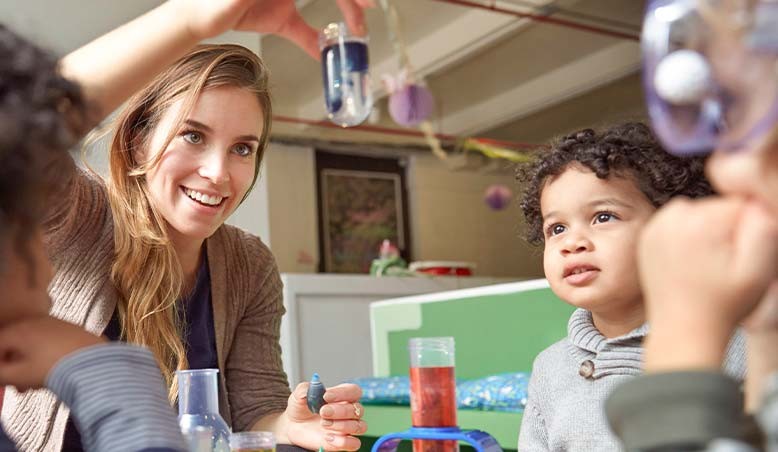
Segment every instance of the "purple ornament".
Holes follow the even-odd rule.
[[[485,203],[493,210],[501,210],[509,205],[513,195],[510,189],[503,185],[491,185],[486,189],[484,199]]]
[[[432,113],[434,106],[434,98],[427,88],[417,84],[406,84],[401,88],[393,92],[390,96],[388,106],[390,114],[397,124],[408,127],[417,125],[427,119]]]

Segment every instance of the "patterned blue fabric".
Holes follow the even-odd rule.
[[[458,407],[463,408],[470,408],[491,411],[523,412],[527,400],[527,388],[529,380],[529,373],[505,373],[474,380],[465,381],[457,384],[457,391]]]
[[[405,376],[398,376],[396,377],[380,377],[373,378],[369,377],[355,379],[347,382],[357,384],[362,389],[363,393],[360,402],[364,404],[391,405],[410,405],[410,388],[409,377]]]
[[[506,373],[473,380],[462,380],[457,382],[457,391],[458,407],[463,408],[493,411],[522,412],[526,404],[529,373]],[[360,378],[348,381],[360,386],[363,392],[361,402],[365,404],[384,405],[410,405],[410,385],[408,376],[397,376],[381,378]]]

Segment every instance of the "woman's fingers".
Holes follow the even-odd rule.
[[[341,402],[356,402],[360,400],[362,395],[362,390],[358,385],[346,383],[347,384],[341,384],[327,389],[323,399],[328,403]]]
[[[329,451],[334,450],[356,451],[360,448],[361,442],[358,438],[352,436],[346,436],[333,433],[329,433],[325,435],[325,440],[328,445],[324,448]]]
[[[337,403],[331,403],[324,406],[320,411],[321,417],[325,419],[336,420],[361,419],[364,413],[364,407],[358,402],[339,402]]]
[[[345,22],[352,33],[358,36],[362,36],[366,35],[367,31],[365,24],[363,8],[372,6],[370,2],[350,0],[337,0],[337,3],[342,13]]]
[[[324,428],[344,434],[349,435],[363,435],[367,430],[367,423],[362,420],[331,420],[322,418],[321,424]]]

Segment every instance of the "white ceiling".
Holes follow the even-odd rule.
[[[536,142],[576,127],[616,119],[626,115],[641,116],[643,109],[638,72],[640,61],[638,41],[531,20],[439,0],[392,0],[400,15],[412,63],[418,75],[424,77],[436,99],[435,127],[438,132],[454,135],[476,135],[523,142]],[[0,16],[8,25],[57,52],[63,54],[160,3],[156,0],[24,0],[0,0]],[[274,112],[284,117],[319,120],[324,118],[320,66],[293,45],[273,36],[261,37],[250,33],[231,33],[217,40],[237,42],[260,52],[272,69]],[[554,21],[570,22],[638,36],[644,0],[473,0],[469,1],[524,13],[547,14]],[[380,7],[367,12],[370,41],[371,72],[378,99],[385,94],[378,82],[383,74],[397,73],[397,59],[387,35],[386,21]],[[421,142],[406,136],[299,125],[278,121],[273,125],[276,136],[355,141]],[[307,21],[318,28],[340,18],[334,0],[297,0]],[[385,100],[379,100],[376,107],[384,112],[374,126],[397,128],[386,113]]]

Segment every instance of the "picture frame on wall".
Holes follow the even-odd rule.
[[[367,157],[329,153],[317,150],[317,176],[319,215],[320,271],[331,273],[369,273],[371,261],[377,257],[382,240],[388,239],[395,245],[403,258],[409,259],[409,245],[407,199],[404,165],[396,159]]]

